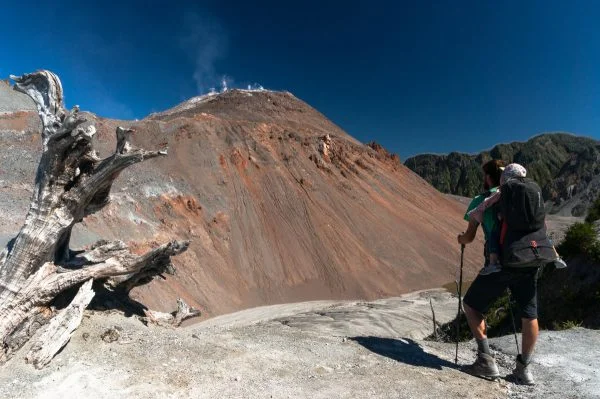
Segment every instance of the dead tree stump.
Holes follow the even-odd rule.
[[[31,348],[26,359],[38,367],[44,367],[68,340],[81,321],[81,315],[94,296],[92,284],[104,287],[109,292],[128,294],[132,288],[148,282],[156,275],[174,272],[170,258],[188,249],[189,241],[173,241],[160,246],[140,256],[131,253],[124,242],[100,241],[84,252],[70,252],[69,244],[73,227],[85,217],[103,208],[110,200],[110,192],[113,182],[124,169],[137,163],[167,154],[166,150],[150,151],[133,147],[129,140],[132,129],[120,127],[116,129],[117,143],[114,154],[102,160],[93,148],[92,139],[97,129],[80,114],[77,105],[70,111],[65,110],[61,82],[53,72],[43,70],[17,77],[11,76],[15,83],[14,88],[30,96],[36,104],[42,123],[42,156],[37,170],[31,204],[24,224],[17,236],[11,241],[0,255],[0,363],[6,360],[29,340],[40,327],[48,325]],[[51,304],[72,287],[80,287],[79,292],[67,307],[58,311]],[[199,312],[184,305],[187,311],[181,317],[195,316]],[[174,324],[182,322],[179,316]]]

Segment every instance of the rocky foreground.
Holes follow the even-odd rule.
[[[531,387],[517,386],[508,378],[491,382],[464,374],[454,365],[454,345],[422,340],[431,332],[432,324],[429,298],[433,303],[438,323],[452,320],[456,310],[456,299],[443,290],[432,290],[374,302],[338,301],[323,301],[261,307],[215,318],[181,329],[169,329],[153,326],[146,327],[133,317],[128,318],[119,313],[89,313],[65,349],[44,370],[36,370],[17,355],[0,369],[0,398],[124,397],[133,398],[392,398],[589,398],[600,397],[600,361],[597,355],[600,338],[599,331],[580,329],[542,333],[534,365],[538,385]],[[492,340],[503,376],[510,373],[515,350],[512,335]],[[465,343],[459,349],[459,364],[465,364],[474,358],[474,344]]]

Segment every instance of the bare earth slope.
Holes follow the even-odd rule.
[[[206,317],[259,305],[318,299],[380,298],[452,282],[460,255],[454,238],[463,226],[462,215],[464,206],[443,196],[383,149],[360,144],[311,107],[287,92],[232,91],[220,94],[192,99],[172,109],[137,122],[116,121],[95,117],[100,149],[107,152],[114,147],[114,129],[119,124],[138,128],[133,142],[147,148],[169,146],[169,157],[137,166],[117,179],[110,205],[100,214],[88,218],[73,235],[74,244],[85,245],[100,236],[134,242],[152,238],[159,242],[167,238],[191,239],[190,249],[176,260],[178,275],[165,281],[157,281],[137,291],[137,298],[151,308],[162,310],[178,296],[203,310]],[[0,92],[0,146],[7,148],[0,160],[0,208],[4,216],[0,227],[5,243],[17,230],[26,212],[40,145],[37,118],[24,97],[4,86]],[[481,249],[475,246],[467,251],[466,270],[474,272]]]

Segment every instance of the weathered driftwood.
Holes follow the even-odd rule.
[[[41,368],[48,364],[57,352],[69,341],[72,334],[80,324],[83,317],[83,312],[89,304],[94,296],[95,292],[92,288],[92,278],[80,287],[78,293],[67,307],[59,312],[51,321],[40,336],[36,339],[25,359],[29,363],[33,364],[37,368]]]
[[[88,295],[84,294],[64,310],[57,312],[53,305],[57,298],[68,299],[68,290],[87,281],[100,283],[110,292],[126,294],[134,287],[149,282],[154,276],[175,271],[169,258],[186,250],[190,243],[175,241],[165,244],[140,256],[132,254],[123,242],[100,241],[86,251],[75,253],[68,248],[73,226],[87,216],[103,208],[110,200],[109,194],[113,182],[126,167],[148,159],[166,155],[166,151],[148,151],[133,147],[129,140],[133,129],[118,127],[116,131],[117,143],[114,154],[101,160],[91,144],[96,129],[80,114],[77,105],[69,112],[64,107],[62,87],[59,78],[50,71],[39,71],[19,77],[11,76],[15,83],[15,89],[28,94],[35,102],[43,124],[42,137],[43,151],[37,171],[30,208],[22,229],[0,255],[0,363],[16,351],[43,325],[54,318],[50,325],[28,358],[37,365],[43,365],[52,357],[56,342],[46,350],[42,347],[58,337],[68,337],[78,320],[77,313],[87,306]]]
[[[176,327],[180,326],[183,321],[196,316],[200,315],[200,311],[191,307],[180,298],[177,301],[178,307],[177,311],[170,313],[159,312],[150,310],[145,310],[144,312],[146,316],[146,322],[150,322],[156,324],[164,326],[172,326]]]

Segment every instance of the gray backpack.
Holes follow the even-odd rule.
[[[500,206],[503,222],[501,238],[502,250],[502,265],[506,267],[538,267],[557,260],[557,254],[551,242],[547,236],[545,224],[545,210],[541,190],[534,180],[526,178],[513,178],[506,182],[501,188]]]

